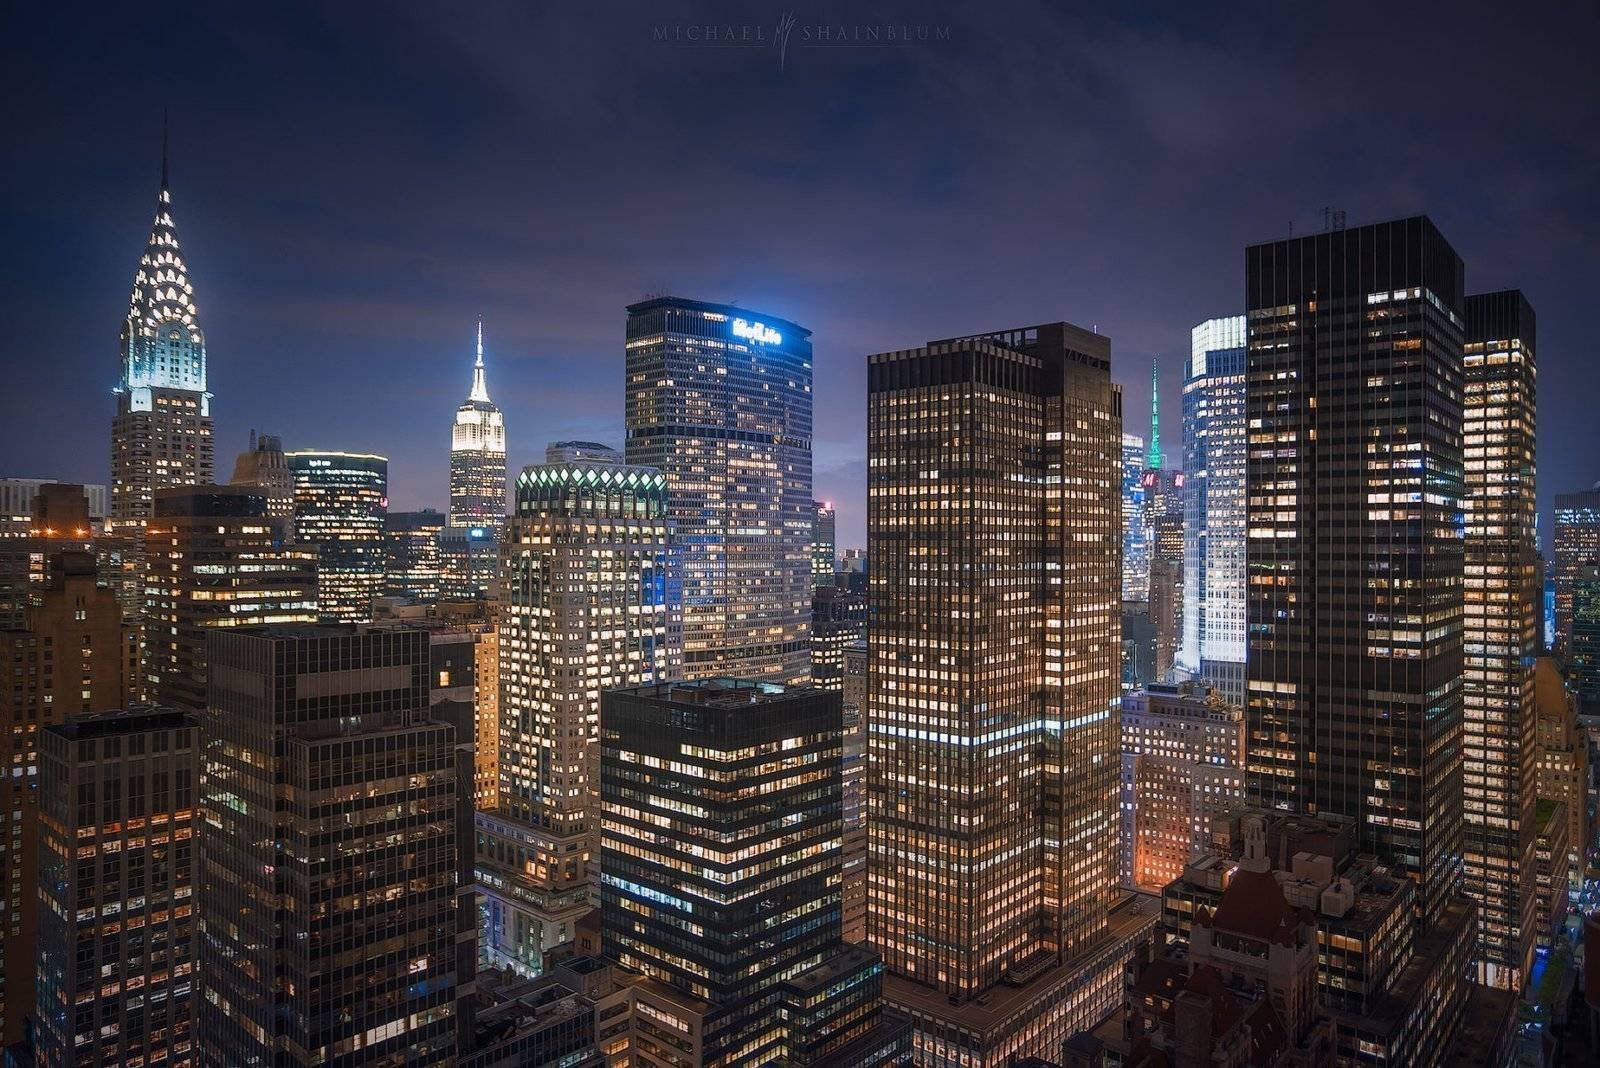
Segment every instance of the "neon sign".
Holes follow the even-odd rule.
[[[734,336],[765,344],[778,344],[782,342],[782,334],[759,322],[752,323],[738,317],[732,320],[731,330]]]

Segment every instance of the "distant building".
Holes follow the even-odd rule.
[[[279,437],[271,435],[257,435],[252,429],[250,449],[237,455],[230,485],[254,488],[264,496],[268,515],[280,523],[282,535],[292,535],[292,519],[294,512],[294,482]]]
[[[1569,679],[1577,696],[1579,713],[1587,717],[1600,717],[1600,565],[1583,565],[1567,580],[1571,609],[1567,646],[1567,666]]]
[[[318,553],[319,610],[324,620],[362,623],[372,618],[372,600],[383,593],[385,560],[384,522],[388,509],[388,462],[385,457],[368,454],[303,450],[285,454],[295,485],[294,525],[296,542],[314,544]]]
[[[1246,499],[1245,317],[1232,316],[1207,320],[1191,329],[1191,352],[1183,387],[1183,584],[1182,633],[1177,663],[1182,672],[1217,688],[1231,705],[1244,706]]]
[[[102,524],[108,514],[108,488],[103,485],[85,485],[61,483],[56,479],[0,477],[0,538],[24,533],[32,527],[33,505],[43,486],[77,486],[77,490],[86,500],[86,513],[94,525]]]
[[[22,1040],[25,1018],[34,1008],[40,847],[39,772],[40,731],[75,715],[126,709],[138,671],[137,629],[125,623],[114,591],[99,585],[94,556],[78,549],[51,554],[44,579],[29,590],[22,626],[0,631],[0,755],[11,772],[0,776],[0,815],[10,832],[0,836],[0,1040],[0,1049]]]
[[[1555,500],[1555,518],[1551,572],[1555,601],[1555,651],[1565,655],[1573,621],[1575,585],[1584,567],[1600,567],[1600,482],[1595,487],[1583,492],[1557,494]]]
[[[832,502],[812,501],[813,521],[811,543],[812,571],[813,586],[829,586],[834,584],[837,564],[836,555],[836,516]]]
[[[201,722],[206,768],[201,803],[204,824],[198,894],[201,978],[198,1029],[203,1065],[454,1064],[458,1049],[456,1002],[463,976],[458,958],[459,792],[471,786],[460,781],[455,728],[430,718],[432,660],[428,634],[420,630],[331,624],[236,628],[211,635],[212,697]]]
[[[1147,471],[1144,480],[1145,490],[1146,542],[1149,559],[1149,583],[1148,614],[1154,637],[1153,675],[1156,682],[1172,682],[1182,637],[1185,584],[1184,557],[1185,550],[1183,505],[1186,477],[1182,471],[1162,469]]]
[[[384,557],[384,596],[429,602],[441,598],[444,582],[441,537],[446,526],[444,513],[425,508],[418,512],[387,512],[383,521]]]
[[[843,689],[845,648],[851,643],[865,639],[867,628],[867,599],[864,594],[851,592],[848,588],[830,585],[819,585],[813,593],[811,637],[812,684],[830,689]]]
[[[626,461],[659,470],[667,479],[670,513],[683,554],[684,678],[734,676],[797,684],[809,680],[812,508],[812,348],[809,329],[747,308],[662,296],[630,305],[626,324]]]
[[[478,323],[476,353],[470,397],[457,409],[452,434],[449,523],[457,527],[488,527],[497,531],[504,525],[507,507],[506,435],[502,412],[490,400],[485,377],[482,319]]]
[[[146,689],[163,704],[188,710],[205,708],[209,673],[206,654],[208,634],[214,629],[253,625],[316,622],[318,614],[316,551],[310,547],[282,544],[264,494],[255,487],[198,485],[157,490],[146,530],[147,557],[143,663]]]
[[[699,1064],[722,1065],[769,1063],[879,1065],[904,1063],[909,1052],[909,1034],[884,1019],[881,1008],[882,965],[876,953],[840,941],[842,701],[838,693],[729,679],[684,681],[612,691],[603,696],[601,773],[604,810],[601,925],[606,957],[676,993],[698,1033]]]
[[[1194,856],[1209,847],[1213,820],[1239,807],[1245,799],[1243,710],[1228,705],[1217,695],[1205,696],[1188,686],[1155,686],[1123,697],[1120,799],[1123,885],[1154,893],[1181,875]]]
[[[125,711],[78,717],[44,728],[40,748],[41,866],[37,885],[42,899],[38,943],[37,1063],[43,1068],[101,1065],[160,1064],[175,1067],[198,1063],[198,1042],[194,1032],[196,821],[200,768],[198,728],[191,714],[158,706],[136,706]]]
[[[1145,471],[1144,438],[1123,431],[1121,438],[1122,600],[1142,603],[1148,600],[1149,559],[1146,540],[1144,475]]]
[[[868,836],[866,820],[867,807],[866,792],[868,736],[866,702],[869,643],[862,638],[844,646],[842,690],[844,714],[842,772],[844,808],[842,871],[842,908],[843,938],[852,944],[866,938]]]

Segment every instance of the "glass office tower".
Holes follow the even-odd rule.
[[[868,421],[870,598],[868,938],[886,957],[889,998],[915,1016],[923,1049],[939,1049],[938,1063],[1004,1064],[1011,1055],[1054,1055],[1064,1037],[1100,1017],[1121,989],[1108,917],[1116,886],[1121,523],[1121,391],[1111,382],[1109,339],[1067,323],[1053,323],[931,343],[869,357]],[[1004,1013],[984,1008],[988,993],[1003,982],[1029,990]]]
[[[294,521],[296,541],[311,543],[317,547],[319,607],[323,619],[348,622],[371,621],[373,599],[384,592],[385,564],[384,520],[388,509],[387,486],[388,462],[385,457],[368,454],[304,450],[285,454],[295,485]]]
[[[1462,261],[1429,219],[1418,217],[1248,246],[1246,253],[1247,381],[1247,779],[1253,803],[1286,811],[1355,820],[1359,847],[1416,883],[1413,959],[1392,987],[1400,1010],[1383,1014],[1380,1031],[1359,1039],[1377,1060],[1406,1047],[1427,1052],[1404,1063],[1439,1064],[1466,1001],[1476,908],[1461,894],[1463,778],[1463,346],[1467,330]]]
[[[1246,456],[1245,317],[1234,316],[1207,320],[1193,328],[1191,354],[1183,389],[1183,580],[1182,639],[1177,663],[1184,673],[1214,687],[1232,706],[1244,705],[1246,546],[1245,469]]]
[[[690,678],[725,676],[797,683],[809,678],[809,628],[812,580],[812,353],[809,331],[791,322],[740,307],[665,297],[629,306],[626,335],[626,461],[658,469],[667,479],[670,513],[683,554],[684,612],[684,676]]]
[[[1531,964],[1535,943],[1535,811],[1537,776],[1537,720],[1534,703],[1534,664],[1540,648],[1538,630],[1540,573],[1535,533],[1536,381],[1534,312],[1520,292],[1508,291],[1466,297],[1464,444],[1466,488],[1464,562],[1464,887],[1480,908],[1477,975],[1485,984],[1519,990]]]

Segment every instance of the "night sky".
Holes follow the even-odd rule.
[[[797,321],[815,331],[816,494],[840,503],[840,544],[864,544],[864,354],[953,335],[1064,318],[1109,333],[1129,431],[1147,432],[1150,358],[1161,359],[1165,451],[1179,457],[1180,366],[1196,321],[1242,310],[1245,244],[1321,228],[1324,205],[1346,210],[1350,225],[1428,212],[1467,262],[1468,291],[1521,286],[1539,314],[1541,501],[1600,479],[1594,362],[1600,247],[1600,96],[1592,59],[1600,23],[1595,4],[1554,5],[1540,18],[1510,6],[1248,4],[1221,15],[1204,5],[1016,4],[951,5],[537,4],[134,5],[11,5],[3,47],[11,161],[4,171],[4,380],[0,396],[0,473],[106,483],[119,328],[156,199],[163,108],[171,111],[174,208],[207,334],[220,480],[255,427],[295,446],[373,451],[390,456],[392,507],[445,507],[450,421],[469,387],[473,322],[484,315],[491,395],[506,410],[512,470],[541,459],[546,441],[575,436],[622,444],[624,305],[652,292],[734,303]],[[888,24],[948,28],[948,39],[890,48],[808,47],[807,30]],[[655,40],[710,23],[766,35],[749,47],[709,47]],[[769,45],[786,10],[795,17],[786,57]]]

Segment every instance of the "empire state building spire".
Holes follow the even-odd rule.
[[[486,385],[482,317],[478,321],[472,387],[468,399],[458,407],[452,431],[449,525],[458,528],[500,528],[505,520],[507,491],[505,430],[502,411],[491,402]]]
[[[483,339],[483,324],[480,316],[477,326],[476,359],[474,367],[473,385],[469,397],[469,401],[489,403],[490,400],[486,386],[484,360]]]

